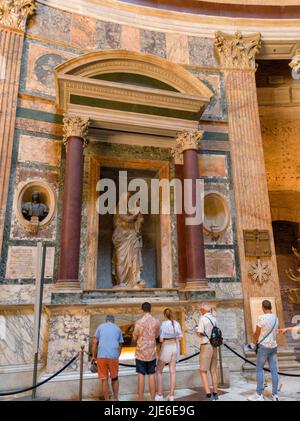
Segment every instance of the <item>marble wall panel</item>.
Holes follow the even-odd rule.
[[[164,58],[166,57],[166,36],[164,33],[156,32],[148,30],[141,30],[141,51],[145,53],[153,54],[161,57]]]
[[[218,65],[214,53],[214,38],[202,38],[191,36],[188,37],[189,55],[189,63],[192,65],[199,66],[214,67],[218,67]]]
[[[206,273],[208,278],[218,277],[222,277],[231,278],[235,276],[235,271],[234,250],[219,250],[205,250]]]
[[[122,28],[119,24],[107,22],[97,21],[96,24],[96,49],[100,50],[121,49],[121,32]]]
[[[216,316],[218,325],[222,331],[225,340],[228,344],[240,346],[245,343],[245,329],[243,311],[242,306],[233,304],[221,303],[214,309]],[[186,340],[187,356],[199,351],[199,340],[196,332],[201,315],[197,308],[190,311],[187,311],[185,317]],[[194,358],[197,362],[198,357]]]
[[[96,26],[97,20],[90,17],[74,14],[72,15],[71,38],[70,43],[75,47],[86,50],[91,50],[95,49],[96,45]]]
[[[121,48],[125,50],[139,51],[140,49],[140,30],[137,28],[126,26],[122,26],[121,41]]]
[[[30,93],[46,95],[46,96],[55,97],[55,87],[54,70],[56,66],[72,58],[76,57],[76,54],[66,50],[45,44],[31,41],[26,46],[27,55],[23,63],[21,77],[21,83],[22,91]]]
[[[171,61],[180,64],[187,64],[189,63],[188,40],[187,36],[180,34],[170,33],[166,33],[166,58]]]
[[[217,306],[217,321],[218,325],[222,331],[223,335],[224,341],[230,345],[241,347],[245,344],[245,330],[244,315],[242,306],[236,305],[228,305],[224,302]],[[233,356],[232,354],[229,356]]]
[[[49,325],[49,339],[47,365],[47,372],[54,372],[58,370],[80,351],[81,345],[85,344],[86,348],[88,347],[90,318],[89,316],[63,314],[65,315],[57,315],[51,317]],[[79,360],[77,359],[73,364],[66,369],[66,371],[77,371],[79,367]]]
[[[13,313],[9,311],[1,311],[0,315],[1,321],[0,350],[0,366],[24,364],[33,364],[33,334],[34,318],[32,310],[15,310]],[[40,359],[45,359],[47,346],[47,317],[44,315],[41,320],[40,341]]]
[[[227,120],[227,113],[225,93],[224,86],[223,75],[218,72],[192,68],[188,70],[196,77],[213,92],[213,95],[201,118],[201,119],[222,120]]]
[[[59,166],[61,157],[61,142],[56,140],[27,135],[21,134],[19,140],[18,160],[22,162],[33,162],[41,164],[46,164],[52,166]]]
[[[29,20],[26,31],[30,34],[64,43],[70,43],[71,32],[72,14],[56,8],[46,6],[40,3],[37,3],[37,9],[35,15]]]
[[[33,304],[35,297],[35,287],[34,283],[29,285],[1,285],[0,290],[0,305]],[[50,304],[51,300],[51,294],[52,284],[45,284],[43,291],[43,304]]]
[[[43,121],[30,119],[28,118],[17,117],[16,122],[16,128],[25,131],[25,130],[38,133],[38,135],[43,134],[50,135],[48,136],[53,137],[55,136],[61,138],[63,133],[63,128],[62,124],[58,124],[50,122]]]
[[[6,271],[6,279],[18,279],[35,278],[36,274],[36,256],[37,248],[28,246],[8,246],[8,255]],[[55,247],[47,247],[46,254],[45,277],[53,277],[54,261],[54,257]]]
[[[199,323],[200,315],[199,311],[197,310],[190,310],[192,311],[187,311],[185,315],[185,325],[186,345],[186,349],[187,355],[190,355],[195,353],[199,351],[199,340],[197,334],[196,336],[196,331]]]
[[[243,297],[243,293],[242,286],[240,282],[222,282],[214,284],[214,287],[217,299],[227,300],[234,299],[242,299]]]
[[[226,156],[224,155],[216,155],[202,154],[204,155],[199,155],[199,172],[200,176],[209,177],[226,177],[227,175],[227,163]]]

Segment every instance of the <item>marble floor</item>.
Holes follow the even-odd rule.
[[[230,389],[219,389],[219,401],[247,401],[248,397],[254,394],[255,392],[256,383],[254,374],[247,375],[235,372],[230,372]],[[300,401],[300,378],[284,377],[280,377],[280,387],[279,400],[286,401]],[[203,401],[205,397],[204,389],[200,387],[198,388],[183,388],[176,390],[175,397],[175,401]],[[265,401],[271,401],[271,384],[269,376],[266,379],[266,388],[264,392]],[[4,397],[0,398],[0,400],[12,400],[16,399],[21,400],[28,400],[30,393],[16,396]],[[137,396],[133,394],[123,394],[119,397],[121,401],[133,401],[137,400]],[[145,400],[150,400],[149,394],[145,394]],[[85,401],[96,400],[94,399],[82,399]]]
[[[230,374],[230,380],[231,386],[227,389],[220,389],[219,401],[247,401],[248,397],[255,393],[256,384],[254,376],[244,377],[246,375],[234,372]],[[300,378],[284,377],[286,378],[280,377],[280,387],[279,400],[286,401],[300,401]],[[175,397],[175,401],[203,401],[205,397],[204,389],[200,388],[187,389],[182,389],[176,390]],[[265,382],[267,386],[264,392],[265,401],[271,401],[271,383],[268,377]],[[119,400],[126,401],[131,401],[136,400],[136,395],[122,395]],[[145,395],[145,400],[150,400],[149,395]]]

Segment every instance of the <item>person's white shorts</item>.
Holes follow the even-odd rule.
[[[177,354],[177,350],[176,341],[174,340],[167,340],[162,343],[161,351],[158,359],[165,363],[169,363],[174,360],[176,361]]]

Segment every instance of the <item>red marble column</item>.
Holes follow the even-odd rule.
[[[193,225],[188,225],[185,223],[184,227],[186,261],[186,289],[208,289],[208,285],[206,277],[205,264],[204,239],[203,232],[203,224]],[[192,179],[192,205],[196,206],[196,196],[200,194],[197,190],[196,180],[199,179],[198,156],[197,151],[199,147],[199,143],[203,132],[196,131],[192,132],[182,132],[178,134],[177,143],[183,154],[183,180]],[[185,217],[190,217],[193,215],[185,215]]]
[[[180,288],[184,288],[186,285],[186,274],[187,268],[186,253],[185,230],[185,215],[182,213],[177,213],[177,242],[178,264],[178,268],[179,276],[178,283]],[[183,182],[183,162],[179,163],[175,162],[175,177]],[[183,199],[182,201],[182,209],[183,207]]]
[[[64,121],[65,125],[65,138],[64,142],[67,148],[64,186],[63,209],[61,232],[60,267],[59,272],[59,279],[56,286],[61,287],[79,287],[79,276],[80,242],[81,220],[82,195],[83,173],[83,149],[86,142],[85,137],[87,129],[88,121],[79,117],[65,117]]]

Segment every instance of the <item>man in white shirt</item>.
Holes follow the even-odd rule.
[[[210,339],[213,327],[216,325],[216,320],[215,316],[211,313],[211,306],[207,303],[202,303],[199,308],[201,315],[196,333],[200,339],[200,353],[199,357],[200,367],[199,366],[202,383],[205,390],[207,400],[218,400],[218,385],[217,362],[217,348],[213,347],[210,342]],[[210,372],[212,380],[213,386],[213,393],[211,393],[208,380],[208,371]]]
[[[278,379],[277,356],[277,343],[276,339],[278,326],[278,319],[276,315],[272,314],[272,303],[268,300],[264,300],[262,303],[262,309],[264,314],[259,317],[254,335],[254,342],[258,344],[257,359],[256,365],[257,385],[256,394],[248,399],[251,401],[263,401],[264,399],[263,395],[264,385],[264,367],[266,362],[268,362],[272,378],[272,401],[278,401]]]

